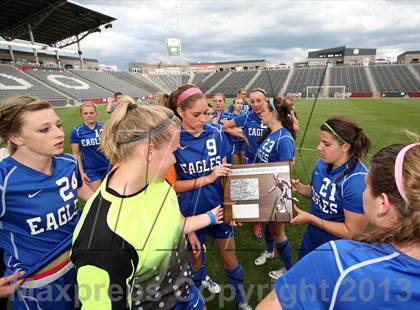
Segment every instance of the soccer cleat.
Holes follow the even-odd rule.
[[[278,270],[271,271],[269,272],[269,276],[274,280],[276,280],[283,275],[286,271],[286,270],[284,267]]]
[[[205,280],[202,280],[202,286],[207,289],[210,293],[216,294],[220,293],[221,289],[221,287],[207,275],[205,278]]]
[[[262,237],[262,235],[261,224],[254,224],[253,228],[253,232],[254,236],[258,239],[261,239]]]
[[[257,266],[263,265],[268,261],[266,260],[270,259],[274,258],[275,254],[275,252],[269,252],[266,250],[257,257],[254,262]]]
[[[252,310],[252,308],[249,304],[245,303],[240,304],[238,305],[238,309],[243,310]]]

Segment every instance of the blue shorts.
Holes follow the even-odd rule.
[[[36,310],[41,309],[58,309],[63,310],[70,309],[72,310],[76,308],[76,273],[73,267],[58,279],[41,287],[35,288],[30,287],[30,282],[25,282],[22,286],[18,288],[14,294],[10,296],[10,301],[14,310],[23,310],[32,309]]]
[[[256,163],[256,160],[254,156],[250,157],[247,157],[246,153],[244,157],[245,164],[252,164]]]
[[[204,309],[205,303],[200,294],[200,293],[194,284],[191,284],[188,289],[188,297],[186,301],[181,301],[177,303],[173,309],[174,310],[186,310],[195,309],[200,310]]]
[[[234,236],[233,228],[229,225],[224,223],[221,224],[214,225],[212,226],[208,226],[199,230],[195,232],[201,244],[204,244],[206,240],[206,236],[208,235],[214,239],[227,239]],[[191,250],[191,247],[189,241],[188,244],[188,249]]]
[[[316,249],[323,244],[330,241],[339,239],[338,237],[334,236],[323,230],[319,228],[309,224],[305,233],[302,239],[301,246],[299,250],[298,257],[299,260],[312,251]]]
[[[106,176],[109,171],[108,167],[107,169],[99,170],[85,170],[85,173],[91,183],[92,182],[99,180],[103,180]]]
[[[244,143],[241,139],[241,141],[239,141],[233,144],[233,154],[235,154],[239,155],[241,151],[244,151]]]

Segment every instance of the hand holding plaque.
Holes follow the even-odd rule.
[[[272,221],[277,222],[290,222],[293,217],[293,200],[297,200],[292,195],[290,161],[272,163],[232,166],[232,171],[231,175],[225,178],[224,187],[224,209],[225,213],[224,218],[225,222],[268,222]]]

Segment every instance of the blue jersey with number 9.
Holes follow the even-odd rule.
[[[51,176],[40,172],[22,164],[11,157],[6,158],[0,162],[0,193],[2,198],[0,202],[0,245],[5,251],[4,260],[7,268],[5,275],[20,271],[25,271],[25,277],[30,275],[44,266],[66,250],[70,248],[73,231],[79,219],[77,208],[78,195],[77,190],[82,184],[75,158],[67,153],[52,157],[52,172]]]
[[[175,154],[177,161],[175,165],[178,180],[191,180],[210,175],[217,166],[222,164],[222,160],[227,154],[230,148],[228,138],[221,128],[205,123],[203,131],[197,138],[182,128],[180,136],[180,147]],[[179,193],[179,203],[183,216],[189,216],[205,213],[223,202],[223,196],[220,176],[215,182],[188,192]]]

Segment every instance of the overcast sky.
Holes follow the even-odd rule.
[[[377,48],[377,57],[395,60],[397,55],[407,50],[420,50],[420,1],[342,1],[338,0],[334,1],[255,1],[223,0],[203,1],[181,0],[160,1],[142,0],[138,1],[130,0],[117,1],[109,0],[81,0],[76,3],[116,18],[112,28],[90,35],[80,43],[85,57],[98,59],[100,64],[117,65],[119,69],[126,70],[129,61],[182,63],[189,62],[206,62],[249,59],[265,59],[271,63],[291,62],[306,57],[309,50],[328,48],[344,45],[351,48]],[[170,37],[180,38],[182,43],[182,55],[178,57],[168,57],[165,50],[166,46],[165,40]]]

